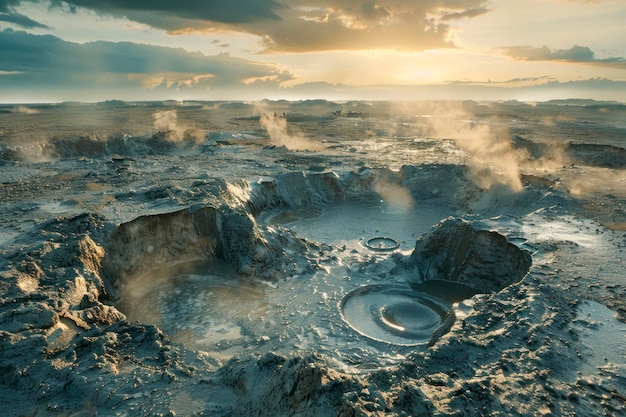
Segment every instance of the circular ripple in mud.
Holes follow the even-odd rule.
[[[346,295],[341,304],[342,315],[345,321],[359,333],[372,339],[396,345],[411,346],[428,343],[434,335],[439,335],[449,328],[454,318],[450,304],[434,296],[414,291],[408,287],[388,285],[372,285],[355,289]]]
[[[392,251],[399,248],[399,243],[397,240],[387,237],[376,237],[369,239],[365,242],[365,246],[371,250],[377,251],[381,252]]]

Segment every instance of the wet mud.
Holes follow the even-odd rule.
[[[456,137],[437,138],[419,116],[389,116],[389,110],[354,102],[349,118],[334,113],[336,104],[301,103],[286,121],[298,127],[297,137],[314,132],[326,135],[316,150],[291,148],[272,141],[250,106],[225,106],[210,135],[197,134],[204,120],[174,131],[111,137],[61,135],[44,143],[19,146],[20,134],[7,122],[2,144],[2,178],[0,350],[0,395],[6,415],[166,415],[257,416],[508,415],[620,415],[626,403],[626,353],[624,349],[624,234],[617,225],[626,222],[622,207],[620,131],[607,112],[591,113],[606,135],[595,143],[548,145],[533,134],[575,130],[571,121],[595,109],[574,109],[569,121],[544,124],[543,119],[564,109],[520,106],[517,121],[509,121],[520,158],[519,192],[511,184],[485,181],[495,167],[476,168],[476,158],[464,155]],[[500,124],[510,108],[466,103],[478,119]],[[606,172],[615,179],[610,188],[592,193],[594,183],[582,184],[582,175]],[[132,108],[136,115],[152,116],[155,108]],[[200,105],[180,114],[205,115]],[[559,162],[547,173],[547,159]],[[389,147],[388,160],[378,150]]]

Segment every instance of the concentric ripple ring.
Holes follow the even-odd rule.
[[[440,336],[448,330],[454,320],[454,315],[451,305],[445,301],[429,294],[418,292],[407,286],[382,284],[360,287],[348,293],[342,301],[340,307],[343,318],[355,331],[371,339],[391,344],[405,346],[412,346],[429,343],[432,339]]]
[[[371,250],[383,252],[388,251],[392,251],[399,248],[399,243],[397,240],[387,237],[375,237],[369,239],[365,242],[365,246]]]

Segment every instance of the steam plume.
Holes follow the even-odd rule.
[[[377,180],[373,185],[374,191],[378,193],[382,197],[383,201],[388,209],[393,212],[405,212],[410,210],[414,204],[414,200],[408,189],[396,183],[388,182],[384,180]]]
[[[156,130],[163,131],[173,131],[177,130],[177,110],[166,110],[164,111],[158,111],[153,114],[154,122],[154,126]]]
[[[36,114],[40,112],[36,109],[35,109],[20,105],[21,106],[16,106],[12,111],[13,113],[32,114]]]
[[[287,126],[287,121],[286,117],[265,112],[261,114],[260,121],[261,126],[266,130],[270,138],[271,142],[278,146],[283,146],[290,150],[296,150],[317,151],[325,149],[324,145],[315,142],[305,137],[301,134],[289,132]]]
[[[523,190],[519,169],[519,156],[517,151],[511,143],[509,134],[504,128],[493,130],[490,126],[472,121],[472,115],[463,108],[462,103],[450,102],[437,105],[427,128],[427,133],[433,137],[450,139],[454,140],[458,147],[466,152],[469,159],[468,163],[473,181],[481,188],[488,189],[497,184],[503,184],[509,187],[513,192],[519,192]]]
[[[190,139],[199,144],[204,138],[204,133],[198,130],[179,125],[177,111],[175,110],[164,110],[162,111],[157,111],[153,113],[154,127],[157,131],[166,133],[166,137],[169,141],[176,142],[180,142],[186,139]]]

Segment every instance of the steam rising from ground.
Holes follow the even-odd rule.
[[[36,114],[40,112],[36,109],[35,109],[19,105],[21,106],[17,106],[13,109],[13,113],[32,114]]]
[[[519,192],[523,190],[520,174],[524,171],[539,174],[554,174],[572,162],[564,143],[543,142],[535,151],[523,148],[516,148],[506,127],[498,126],[497,123],[478,122],[474,116],[464,108],[461,102],[436,103],[432,117],[428,119],[426,134],[432,137],[444,139],[451,139],[467,154],[471,178],[481,189],[489,189],[496,184],[508,186],[513,192]]]
[[[409,190],[406,188],[396,183],[388,182],[384,180],[378,180],[373,185],[374,191],[378,193],[382,197],[383,201],[389,210],[396,212],[407,212],[414,206],[415,202]]]
[[[163,131],[175,131],[177,128],[177,110],[167,110],[165,111],[158,111],[153,114],[154,122],[154,126],[156,130]]]
[[[454,140],[458,147],[468,154],[470,171],[472,179],[480,188],[489,189],[496,184],[503,184],[509,187],[513,192],[520,192],[524,188],[520,179],[519,165],[520,155],[511,143],[509,134],[504,128],[495,130],[484,124],[480,124],[472,119],[472,115],[462,107],[462,103],[454,102],[437,104],[427,127],[427,134],[432,137]]]
[[[260,117],[260,124],[267,132],[272,143],[278,146],[283,146],[289,150],[300,151],[319,151],[325,149],[323,145],[310,140],[300,133],[290,132],[287,126],[287,119],[285,115],[279,115],[276,113],[271,113],[263,112]]]
[[[180,142],[186,139],[191,139],[196,143],[201,143],[204,138],[204,132],[179,124],[177,112],[176,110],[165,110],[161,111],[157,111],[153,113],[154,127],[157,131],[166,133],[166,138],[173,142]]]

